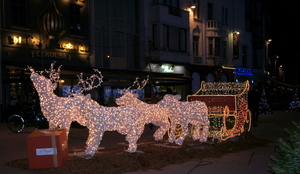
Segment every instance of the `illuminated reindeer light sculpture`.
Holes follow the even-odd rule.
[[[81,113],[76,110],[67,110],[68,106],[65,106],[69,103],[72,103],[73,98],[65,97],[60,97],[53,93],[57,86],[57,82],[60,77],[60,70],[61,66],[59,66],[57,70],[53,69],[55,62],[53,62],[49,70],[44,70],[49,74],[49,78],[46,78],[43,74],[44,72],[37,73],[32,67],[28,66],[28,68],[31,72],[30,78],[34,85],[38,93],[40,101],[41,110],[43,114],[49,123],[49,129],[53,129],[57,127],[66,128],[67,135],[68,135],[71,123],[74,121],[83,122],[79,119]]]
[[[159,105],[170,108],[170,109],[172,113],[170,117],[171,125],[171,129],[170,133],[169,142],[174,142],[179,145],[183,145],[182,144],[188,132],[188,125],[189,123],[195,126],[195,131],[193,133],[192,137],[194,140],[198,140],[198,138],[201,142],[205,142],[207,139],[209,126],[210,124],[208,117],[208,110],[206,104],[203,102],[197,101],[187,102],[183,102],[177,101],[182,97],[179,95],[174,95],[166,94],[161,101],[158,102]],[[179,124],[182,126],[182,132],[180,136],[180,137],[175,140],[175,133],[176,125]]]
[[[142,81],[142,85],[140,85],[137,77],[136,79],[131,87],[127,88],[121,97],[116,99],[116,104],[123,106],[132,106],[136,108],[140,113],[142,117],[139,118],[140,122],[147,123],[151,123],[155,125],[155,126],[159,126],[159,128],[153,135],[155,140],[162,140],[165,134],[169,128],[170,127],[170,123],[168,119],[169,115],[170,117],[170,112],[168,108],[165,108],[157,104],[148,104],[138,99],[138,94],[134,94],[133,91],[131,92],[128,90],[136,84],[139,86],[136,90],[140,90],[144,88],[144,87],[147,83],[149,79],[149,77],[148,76],[147,80]]]
[[[79,83],[82,87],[80,90],[73,94],[73,101],[67,105],[71,110],[75,110],[79,111],[82,115],[83,120],[85,120],[85,124],[89,130],[89,134],[88,139],[86,143],[87,147],[85,151],[86,154],[92,157],[95,153],[98,147],[101,142],[103,135],[104,131],[117,131],[122,134],[126,135],[126,139],[129,143],[129,148],[125,151],[130,152],[135,152],[137,148],[137,141],[140,137],[143,132],[144,128],[144,123],[139,121],[140,115],[138,111],[135,107],[128,106],[116,107],[107,107],[99,105],[96,101],[92,100],[90,94],[84,95],[81,93],[92,89],[93,83],[89,83],[92,81],[89,77],[84,81],[82,74],[78,78]]]

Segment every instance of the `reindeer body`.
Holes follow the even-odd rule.
[[[137,148],[137,141],[140,137],[143,132],[144,128],[144,124],[139,121],[140,115],[136,108],[128,106],[116,107],[107,107],[99,105],[98,103],[90,98],[90,95],[82,96],[84,95],[75,95],[74,97],[75,101],[70,109],[75,109],[81,112],[83,119],[86,120],[86,125],[89,130],[89,136],[86,144],[87,144],[86,154],[93,156],[102,140],[103,135],[105,131],[117,131],[122,134],[126,135],[126,139],[129,143],[129,148],[125,151],[130,152],[135,152]],[[83,102],[85,104],[79,104]]]
[[[145,124],[139,121],[140,115],[136,108],[128,106],[118,107],[105,107],[100,105],[94,100],[90,99],[90,95],[83,96],[81,92],[90,90],[101,85],[103,76],[98,70],[94,69],[101,76],[95,75],[95,74],[85,80],[83,79],[83,75],[78,76],[79,80],[79,84],[83,85],[82,89],[73,94],[74,97],[59,97],[53,93],[58,84],[51,82],[56,81],[59,77],[60,67],[57,71],[53,70],[53,63],[49,72],[50,78],[49,78],[37,73],[30,66],[31,75],[30,77],[38,93],[41,103],[41,109],[44,115],[47,119],[49,123],[49,128],[54,128],[58,126],[67,129],[67,135],[68,135],[70,127],[72,121],[76,121],[80,124],[86,126],[89,130],[89,137],[88,135],[86,154],[93,156],[95,153],[102,139],[104,131],[117,131],[122,134],[126,134],[126,139],[129,143],[128,152],[135,152],[137,148],[137,142],[143,131]],[[98,85],[94,84],[98,81]]]
[[[134,94],[130,92],[126,92],[123,96],[115,100],[118,105],[125,106],[132,106],[136,108],[142,116],[139,118],[140,122],[147,123],[151,123],[155,125],[160,127],[153,135],[155,140],[162,140],[164,135],[170,127],[170,123],[168,119],[171,113],[170,112],[169,108],[165,108],[157,104],[148,104],[138,99],[136,94]]]
[[[80,118],[80,112],[67,109],[65,109],[69,107],[65,105],[68,103],[68,104],[72,103],[73,98],[67,97],[60,97],[53,93],[57,85],[56,83],[52,83],[50,79],[44,76],[37,73],[32,69],[31,70],[31,74],[30,78],[34,85],[38,93],[40,100],[41,111],[49,123],[49,129],[53,129],[59,126],[61,128],[66,128],[67,135],[68,135],[72,121],[78,121],[79,123],[83,123],[83,122]]]
[[[208,114],[208,110],[206,104],[203,102],[198,101],[188,102],[183,102],[177,101],[181,98],[180,97],[179,95],[172,95],[166,94],[162,100],[158,102],[158,104],[164,107],[169,107],[171,111],[172,112],[170,117],[171,123],[171,133],[169,138],[169,142],[174,142],[179,145],[183,145],[182,144],[188,132],[188,125],[189,123],[195,126],[195,130],[192,136],[194,140],[198,140],[198,138],[201,142],[205,142],[207,140],[209,124]],[[178,137],[175,141],[175,133],[176,125],[179,124],[182,126],[182,133],[179,138]],[[202,127],[202,131],[200,131],[201,129]]]

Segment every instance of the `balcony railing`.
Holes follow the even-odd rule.
[[[211,29],[209,30],[214,29],[219,29],[219,25],[220,27],[219,22],[220,21],[212,20],[208,20],[207,23],[207,29]]]

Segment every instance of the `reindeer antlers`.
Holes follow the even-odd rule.
[[[102,79],[104,78],[101,73],[101,72],[97,70],[99,69],[92,69],[99,74],[99,76],[95,74],[94,73],[91,77],[87,77],[86,80],[83,80],[83,73],[80,73],[80,75],[77,75],[78,79],[78,84],[81,84],[82,86],[82,88],[78,91],[75,93],[82,93],[84,91],[88,91],[98,87],[99,86],[101,86],[101,84],[103,81]],[[98,83],[96,86],[95,83],[98,82]]]
[[[53,84],[54,83],[57,82],[60,78],[60,70],[62,66],[62,65],[57,68],[59,69],[55,70],[53,69],[54,65],[56,62],[55,60],[52,64],[51,62],[51,66],[48,72],[48,70],[45,70],[46,73],[49,73],[49,78]],[[28,65],[27,68],[29,70],[33,73],[34,72],[36,71],[32,68],[33,67]],[[43,72],[45,71],[39,71],[39,74],[43,76]]]
[[[48,72],[48,70],[45,70],[45,72],[49,73],[49,79],[53,82],[58,82],[60,78],[60,70],[62,66],[62,65],[59,66],[57,70],[53,69],[54,65],[56,62],[55,60],[52,64],[51,62],[51,66]]]
[[[135,91],[143,89],[148,82],[149,80],[149,76],[148,74],[147,79],[145,79],[140,83],[142,84],[138,83],[140,82],[138,81],[139,77],[136,77],[135,81],[133,83],[133,85],[132,85],[125,90],[124,89],[125,93],[127,91],[136,85],[137,85],[137,89],[133,90]]]

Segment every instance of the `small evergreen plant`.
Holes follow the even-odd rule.
[[[295,174],[300,173],[300,124],[293,122],[296,128],[295,130],[291,130],[285,129],[285,130],[289,136],[288,141],[286,142],[280,138],[278,140],[277,146],[278,145],[280,149],[279,156],[271,156],[271,160],[274,161],[274,164],[269,164],[270,170],[270,172],[277,174]]]

